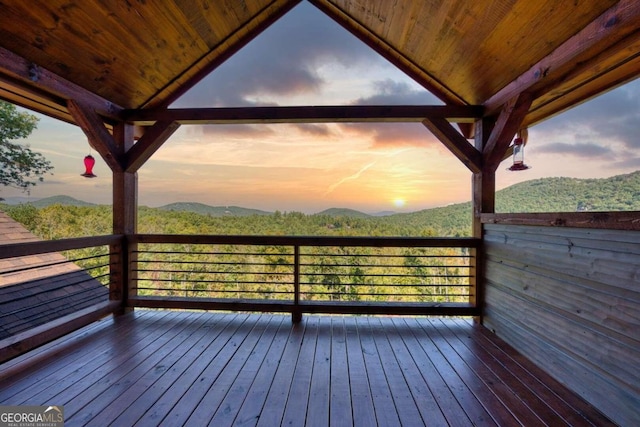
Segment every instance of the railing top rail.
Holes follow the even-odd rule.
[[[45,253],[56,252],[105,245],[109,245],[119,243],[124,236],[122,235],[106,235],[102,236],[97,236],[73,238],[56,240],[27,242],[16,243],[0,245],[0,259],[40,254]]]
[[[184,244],[225,244],[248,245],[316,246],[385,247],[457,247],[476,248],[480,246],[481,239],[475,238],[448,238],[444,237],[436,238],[414,237],[383,237],[355,236],[351,237],[317,236],[286,236],[244,235],[240,236],[234,235],[173,235],[151,234],[136,234],[128,237],[130,243],[161,243]]]

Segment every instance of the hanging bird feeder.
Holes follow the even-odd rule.
[[[93,172],[93,168],[95,164],[95,160],[94,157],[89,154],[89,155],[85,156],[84,161],[85,171],[81,176],[88,178],[95,178],[96,176]]]
[[[521,171],[531,168],[524,163],[524,142],[522,138],[519,137],[514,140],[513,147],[513,162],[512,166],[507,169],[513,171]]]

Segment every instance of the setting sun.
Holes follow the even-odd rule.
[[[393,200],[393,204],[398,208],[401,208],[405,206],[406,202],[406,200],[402,198],[397,198]]]

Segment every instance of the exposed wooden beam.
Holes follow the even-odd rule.
[[[604,52],[610,45],[609,40],[615,33],[619,39],[620,35],[629,34],[637,31],[637,24],[640,20],[640,3],[636,0],[620,0],[619,2],[597,18],[557,48],[550,54],[535,64],[505,87],[487,100],[484,104],[489,115],[496,113],[502,105],[523,91],[536,92],[542,87],[554,84],[561,80],[566,71],[580,65],[578,60],[580,56],[589,50],[601,45]]]
[[[89,140],[89,144],[100,154],[112,171],[123,171],[124,169],[122,165],[121,158],[118,154],[119,150],[114,141],[114,139],[105,126],[100,116],[89,107],[74,100],[69,100],[67,103],[68,109]]]
[[[176,122],[180,124],[227,124],[272,123],[371,122],[420,122],[426,118],[442,118],[454,122],[472,122],[483,115],[483,108],[476,106],[430,106],[400,105],[389,106],[351,105],[349,106],[309,106],[230,108],[198,108],[147,110],[126,110],[124,114],[125,120],[139,124],[149,124],[159,121]]]
[[[373,49],[379,54],[444,102],[450,105],[465,105],[468,103],[442,82],[426,72],[423,67],[417,64],[407,56],[381,38],[360,22],[359,22],[350,14],[341,9],[335,2],[324,0],[308,0],[315,6],[363,42]]]
[[[637,78],[640,67],[640,30],[622,40],[589,60],[582,62],[563,75],[556,83],[546,88],[545,92],[537,94],[524,124],[529,126],[554,115],[602,93],[603,89],[611,89]],[[635,52],[630,56],[628,52]],[[604,85],[602,81],[608,82]]]
[[[119,106],[49,71],[5,49],[0,47],[0,74],[4,74],[10,78],[16,79],[13,84],[20,84],[20,89],[32,92],[36,98],[41,97],[44,93],[48,94],[49,101],[54,101],[57,96],[63,107],[65,100],[73,99],[85,105],[100,115],[110,119],[117,120],[123,108]]]
[[[504,158],[505,153],[517,131],[521,128],[524,118],[529,110],[533,98],[531,94],[527,93],[521,93],[506,103],[497,120],[493,128],[488,140],[483,148],[483,167],[485,171],[490,170],[495,171],[500,163]]]
[[[126,161],[125,170],[128,172],[136,172],[166,141],[181,125],[174,121],[168,121],[162,120],[157,122],[145,131],[144,135],[131,148],[126,154]]]
[[[459,132],[445,119],[432,117],[426,119],[422,122],[431,132],[435,136],[469,169],[474,173],[479,173],[482,169],[482,154],[464,138],[464,136]]]
[[[271,2],[249,22],[243,25],[250,30],[242,34],[233,33],[210,51],[189,68],[199,70],[195,74],[179,76],[164,87],[150,99],[143,103],[140,107],[166,108],[174,102],[181,96],[228,59],[280,18],[302,1],[300,0],[276,0]],[[266,15],[268,19],[262,21],[258,18]],[[225,43],[231,39],[232,43]]]

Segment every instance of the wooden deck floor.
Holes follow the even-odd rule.
[[[601,426],[613,425],[593,408],[527,362],[484,329],[460,319],[306,316],[301,324],[292,325],[289,316],[140,310],[111,319],[106,319],[19,358],[0,366],[0,405],[64,405],[66,425],[115,426],[206,426],[254,425],[263,426],[466,426],[473,425],[528,426]]]

